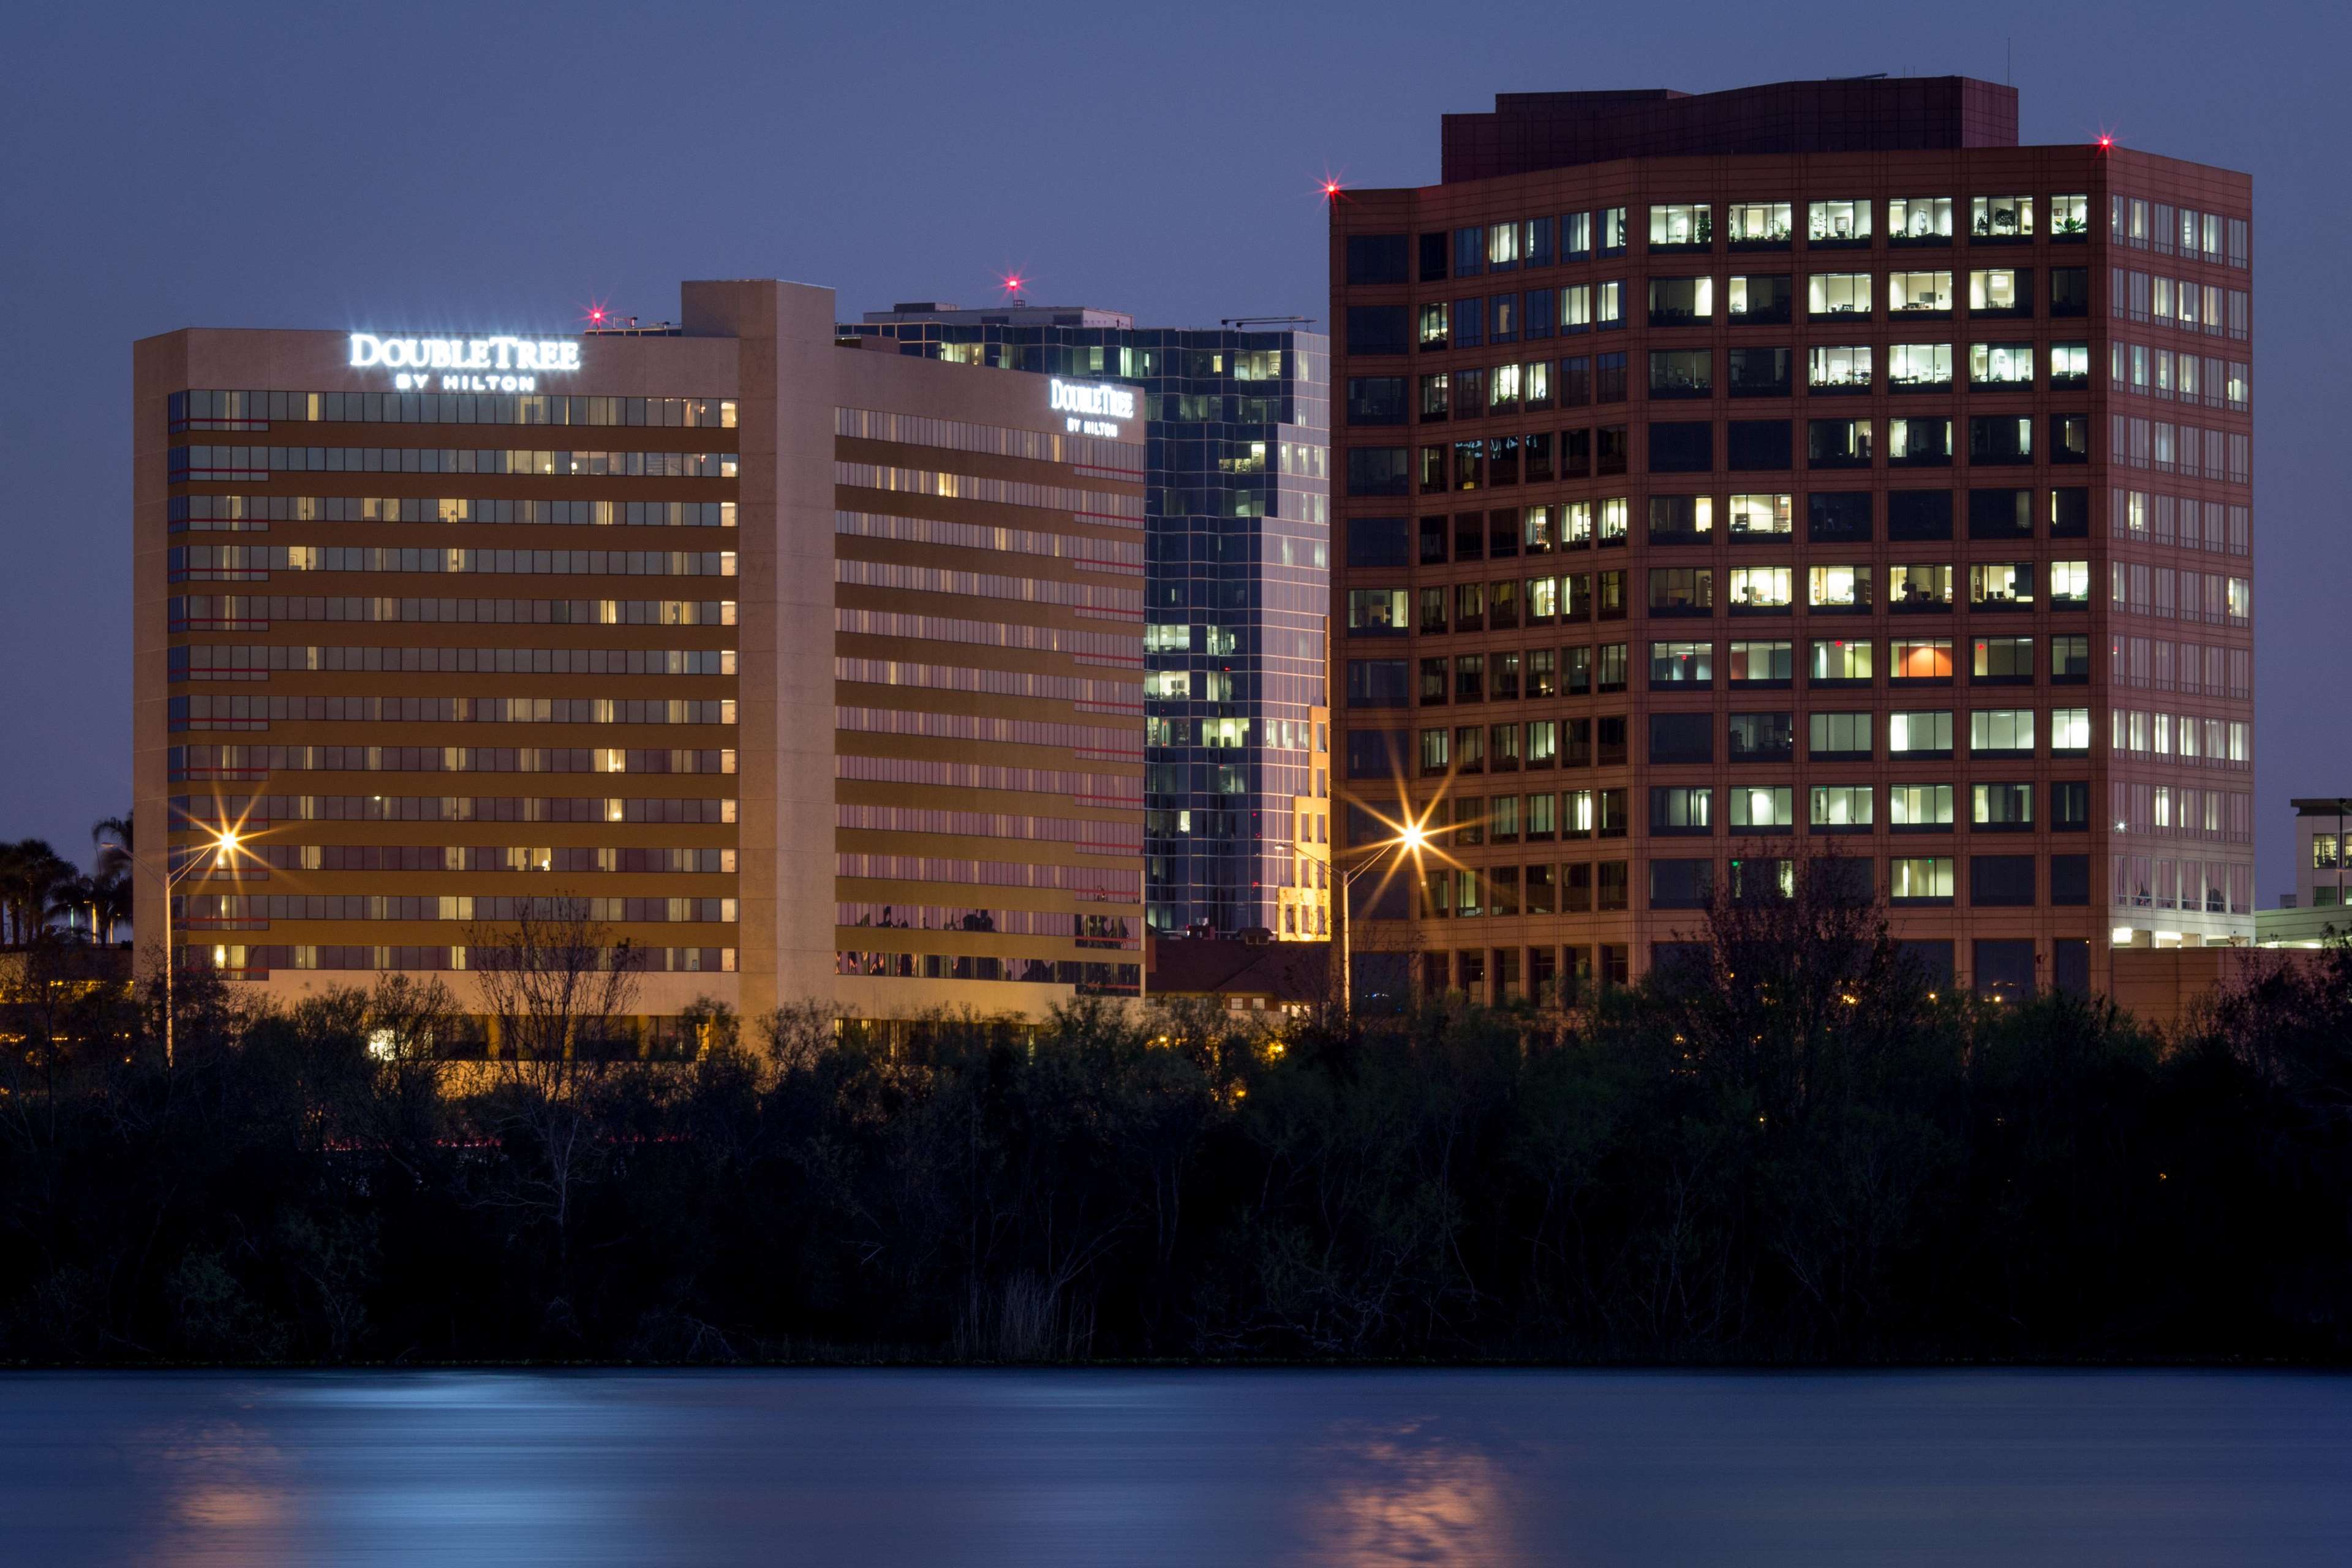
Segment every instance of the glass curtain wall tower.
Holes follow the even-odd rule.
[[[979,310],[917,301],[867,313],[843,335],[895,340],[901,353],[956,363],[1135,384],[1140,391],[1147,451],[1147,912],[1155,932],[1265,931],[1282,940],[1328,936],[1327,793],[1324,640],[1328,604],[1328,339],[1294,324],[1243,321],[1217,329],[1139,328],[1122,311],[1019,304]]]

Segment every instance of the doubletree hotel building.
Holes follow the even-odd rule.
[[[898,1017],[942,1005],[1029,1016],[1074,994],[1139,991],[1141,926],[1143,452],[1124,390],[1028,374],[986,375],[840,342],[831,290],[769,281],[688,282],[677,325],[586,334],[183,330],[135,349],[136,787],[142,845],[169,846],[174,959],[292,994],[392,970],[436,973],[468,995],[468,936],[504,929],[531,900],[576,900],[642,971],[640,1009],[658,1018],[706,994],[752,1012],[811,997],[851,1016]],[[142,863],[142,908],[163,897],[163,857]]]
[[[1334,576],[1345,858],[1361,861],[1405,815],[1432,816],[1446,852],[1413,879],[1363,878],[1355,920],[1360,991],[1409,971],[1417,984],[1509,995],[1573,974],[1637,975],[1717,892],[1785,884],[1797,859],[1832,850],[1886,900],[1896,935],[1937,970],[1987,993],[2104,985],[2112,946],[2247,942],[2252,931],[2251,186],[2246,175],[2105,144],[2019,147],[2011,89],[1948,79],[1793,83],[1698,96],[1655,92],[1521,94],[1444,121],[1442,182],[1420,189],[1345,190],[1330,207],[1340,555]]]

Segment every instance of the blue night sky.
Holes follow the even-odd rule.
[[[1169,324],[1325,310],[1320,176],[1385,186],[1434,181],[1441,112],[1487,108],[1496,91],[1668,86],[1691,90],[1867,71],[2011,77],[2021,90],[2021,140],[2071,142],[2111,129],[2126,145],[2252,172],[2256,184],[2258,790],[2263,902],[2292,885],[2285,798],[2352,792],[2352,736],[2345,721],[2352,359],[2346,9],[2324,5],[1842,6],[1811,20],[1793,8],[1698,4],[1614,14],[1552,5],[1407,6],[1366,0],[1339,5],[462,5],[267,6],[26,5],[0,19],[0,279],[19,315],[0,350],[0,503],[11,560],[0,581],[0,635],[13,677],[0,690],[0,731],[10,739],[0,837],[39,836],[86,857],[89,821],[130,805],[129,344],[179,326],[567,329],[592,300],[648,318],[674,316],[679,279],[759,275],[834,285],[846,313],[903,299],[988,300],[1001,272],[1020,268],[1034,301],[1102,304]]]

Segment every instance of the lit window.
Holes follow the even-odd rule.
[[[1970,752],[1975,754],[2003,752],[2031,754],[2034,748],[2035,714],[2032,709],[1976,710],[1970,713]]]
[[[1890,863],[1889,900],[1898,904],[1950,903],[1954,898],[1955,861],[1952,858],[1895,858]]]
[[[1948,608],[1952,598],[1953,568],[1948,564],[1897,564],[1889,566],[1889,605],[1895,608]]]
[[[1808,236],[1810,244],[1820,245],[1866,242],[1872,234],[1872,207],[1868,200],[1831,200],[1811,202],[1808,207]]]
[[[2032,605],[2034,597],[2034,567],[2032,563],[1975,563],[1969,568],[1971,604],[1996,608]]]
[[[1969,355],[1970,381],[1972,386],[2030,386],[2033,379],[2034,345],[2029,342],[1971,344]],[[2084,355],[2087,363],[2087,347]]]
[[[1872,278],[1868,272],[1814,273],[1808,278],[1808,313],[1816,320],[1870,316],[1872,306]]]
[[[1953,824],[1954,788],[1948,784],[1897,784],[1890,786],[1890,826],[1896,830],[1931,831],[1949,828]]]
[[[1786,247],[1792,233],[1792,203],[1733,203],[1727,212],[1727,236],[1733,248]]]
[[[1866,345],[1814,346],[1809,350],[1809,385],[1815,390],[1832,392],[1867,392],[1872,381],[1872,348]]]
[[[1906,270],[1890,272],[1887,278],[1887,299],[1889,312],[1899,315],[1948,315],[1954,307],[1953,274],[1948,270]]]
[[[1970,205],[1970,234],[1973,238],[1996,240],[2030,238],[2034,231],[2033,198],[2030,195],[1974,197]]]
[[[2031,273],[2010,268],[1977,269],[1969,273],[1969,310],[1974,316],[2031,315]]]
[[[1734,830],[1764,831],[1785,831],[1794,826],[1793,789],[1789,786],[1740,786],[1730,789],[1730,826]]]
[[[1950,343],[1894,344],[1889,347],[1889,382],[1895,391],[1939,391],[1950,388],[1953,370],[1953,352]]]
[[[1868,684],[1873,675],[1872,643],[1864,640],[1822,639],[1811,642],[1810,677],[1814,683],[1832,681]],[[1948,674],[1948,647],[1947,644],[1946,664]]]
[[[1900,680],[1929,680],[1949,682],[1954,673],[1953,644],[1949,639],[1901,638],[1890,640],[1890,679]]]
[[[2082,195],[2060,195],[2049,199],[2049,233],[2053,239],[2071,240],[2087,238],[2090,217],[2089,196]]]
[[[1873,822],[1874,790],[1870,785],[1814,785],[1810,788],[1809,823],[1817,829],[1866,829]]]
[[[1735,494],[1729,498],[1727,532],[1733,538],[1790,535],[1792,528],[1792,496],[1783,493]]]
[[[1649,210],[1649,242],[1652,248],[1702,248],[1711,244],[1712,233],[1711,207],[1705,205],[1668,204],[1652,205]]]
[[[1734,566],[1729,571],[1727,588],[1732,613],[1768,611],[1780,612],[1790,608],[1792,593],[1792,570],[1786,566],[1759,567]]]
[[[1953,199],[1947,197],[1923,197],[1919,198],[1891,198],[1888,203],[1888,239],[1895,245],[1948,243],[1952,232]]]
[[[1818,565],[1808,568],[1808,606],[1818,610],[1866,611],[1871,602],[1869,566],[1862,564]]]
[[[1898,711],[1888,715],[1889,757],[1949,756],[1953,749],[1953,716],[1950,710]]]

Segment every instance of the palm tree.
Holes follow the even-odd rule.
[[[76,933],[75,917],[85,915],[89,918],[89,939],[95,942],[98,934],[98,883],[93,878],[74,872],[56,882],[48,889],[43,913],[46,919],[62,919],[69,935]]]
[[[43,839],[27,839],[0,847],[0,910],[5,910],[10,935],[17,946],[31,942],[45,924],[49,912],[51,889],[79,873]]]
[[[131,918],[133,881],[129,874],[93,877],[92,917],[96,929],[102,933],[101,940],[110,944],[114,943],[116,928]]]
[[[96,852],[92,876],[100,879],[131,873],[133,857],[133,831],[135,814],[102,818],[92,826],[91,836]]]

